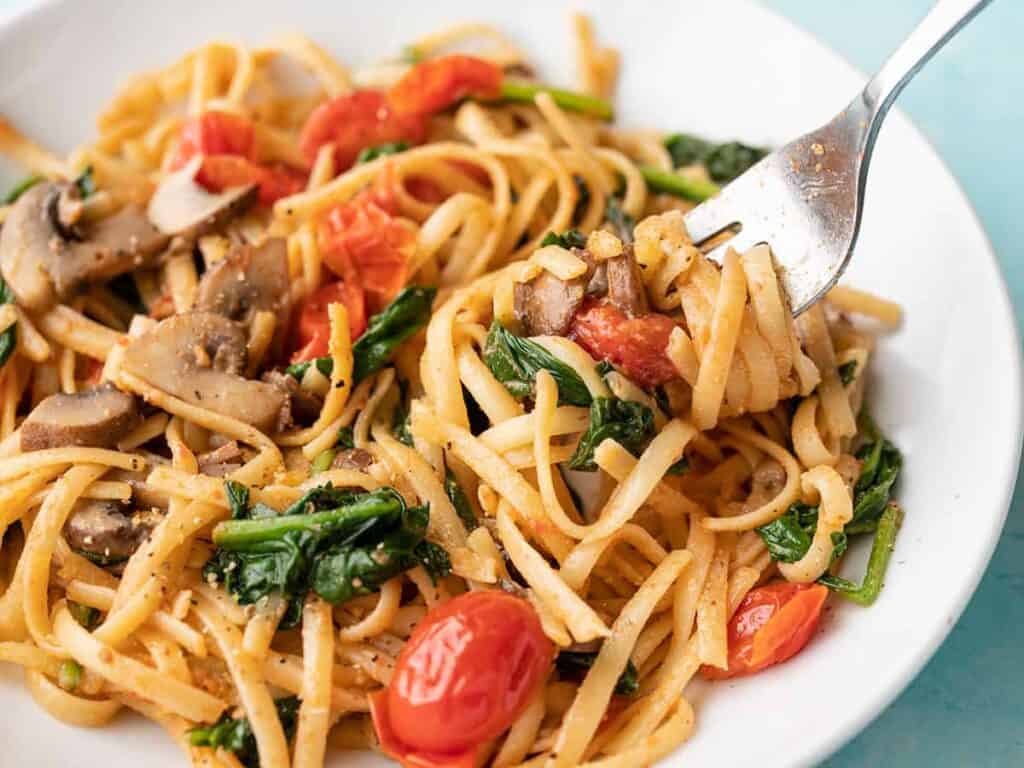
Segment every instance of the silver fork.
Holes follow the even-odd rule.
[[[898,94],[923,65],[992,0],[938,0],[925,18],[842,113],[820,129],[804,135],[766,157],[728,185],[717,196],[702,203],[684,216],[692,240],[699,244],[727,230],[740,230],[732,238],[708,251],[708,257],[721,263],[729,246],[741,252],[759,243],[769,243],[794,316],[800,314],[835,284],[851,257],[860,226],[868,166],[881,123]]]

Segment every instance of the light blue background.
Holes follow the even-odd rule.
[[[1024,766],[1024,489],[1020,481],[1000,545],[981,585],[961,619],[939,652],[905,693],[849,745],[825,764],[830,768],[878,767],[985,768]],[[990,236],[1008,282],[1019,322],[1024,312],[1024,193],[1020,188],[1024,173],[1024,0],[996,0],[927,65],[901,96],[898,104],[925,133],[964,187]],[[799,24],[864,71],[874,71],[931,7],[931,0],[761,0]]]
[[[908,690],[867,729],[825,764],[830,768],[871,766],[903,768],[1007,768],[1024,765],[1024,488],[1015,497],[1005,532],[982,584],[946,643]],[[901,97],[899,104],[937,147],[974,204],[998,254],[1011,291],[1018,318],[1024,310],[1024,261],[1019,243],[1024,242],[1024,75],[1024,0],[997,0],[923,70]],[[864,71],[873,71],[931,7],[931,0],[761,0],[815,35]],[[0,13],[27,4],[30,0],[0,0]],[[842,706],[842,702],[822,702],[822,706]]]

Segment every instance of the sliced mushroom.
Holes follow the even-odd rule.
[[[364,472],[369,469],[375,460],[373,454],[365,450],[357,448],[343,449],[337,452],[330,466],[335,469],[346,469]]]
[[[111,447],[139,423],[139,412],[135,398],[120,391],[108,383],[96,388],[72,394],[57,393],[46,398],[37,405],[21,425],[21,447],[24,452],[66,446]]]
[[[258,190],[257,185],[247,185],[230,188],[220,193],[210,193],[194,179],[202,163],[202,156],[198,156],[182,168],[166,176],[161,182],[150,199],[147,211],[150,220],[162,233],[187,240],[191,240],[215,230],[231,218],[249,208],[257,200]]]
[[[71,549],[102,565],[113,565],[127,560],[147,538],[162,516],[156,511],[134,511],[118,502],[83,499],[76,503],[64,527],[64,535]]]
[[[268,371],[262,375],[262,380],[273,385],[289,396],[289,420],[301,424],[311,424],[318,418],[324,402],[323,398],[312,392],[305,390],[295,378],[285,373],[278,371]]]
[[[151,266],[168,242],[168,238],[153,227],[138,206],[129,205],[114,215],[87,225],[79,223],[80,203],[76,187],[70,184],[44,183],[31,188],[20,197],[8,216],[0,236],[0,269],[21,305],[34,310],[45,310],[59,299],[65,299],[72,295],[85,283],[107,279],[140,267]]]
[[[196,312],[172,317],[162,321],[149,331],[132,340],[125,350],[122,367],[151,385],[187,402],[244,422],[264,432],[282,428],[281,416],[286,412],[287,396],[272,384],[244,379],[239,373],[244,370],[246,357],[245,334],[237,323],[214,313]]]
[[[604,261],[607,272],[607,295],[612,304],[629,316],[634,317],[646,314],[649,310],[648,300],[640,269],[631,245],[626,247],[621,255]]]
[[[546,270],[527,283],[516,283],[514,287],[514,310],[527,335],[565,335],[571,325],[572,319],[587,296],[603,296],[607,290],[607,272],[604,262],[597,263],[592,254],[585,249],[573,248],[572,253],[587,264],[587,271],[578,277],[568,280],[562,280]]]
[[[200,473],[209,476],[222,477],[237,469],[241,466],[243,457],[237,441],[232,440],[215,449],[202,454],[197,457]]]
[[[270,238],[258,246],[248,245],[236,245],[204,274],[198,285],[195,307],[197,311],[218,313],[230,319],[248,323],[254,313],[261,310],[270,311],[283,318],[287,317],[288,310],[289,282],[286,241],[282,238]],[[278,324],[283,328],[287,323]]]

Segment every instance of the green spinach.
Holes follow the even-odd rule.
[[[516,336],[503,327],[496,319],[492,324],[484,348],[484,361],[495,376],[513,396],[519,399],[533,396],[536,376],[540,370],[546,370],[552,375],[558,387],[559,403],[564,405],[589,406],[592,399],[590,393],[582,379],[574,369],[559,360],[536,342]]]
[[[444,485],[445,491],[456,512],[468,531],[474,530],[479,524],[468,498],[450,469],[446,469]]]
[[[292,626],[300,617],[302,600],[310,589],[333,604],[378,591],[383,582],[417,565],[423,565],[435,580],[446,574],[449,568],[446,551],[425,539],[429,517],[428,507],[407,508],[401,496],[393,488],[382,488],[368,493],[336,488],[329,483],[308,491],[280,514],[262,504],[256,504],[237,517],[233,513],[248,501],[248,490],[243,494],[238,483],[226,486],[234,518],[219,524],[212,533],[216,551],[204,568],[206,578],[221,581],[240,604],[251,604],[270,594],[278,594],[290,602],[282,626]]]
[[[612,439],[619,443],[633,454],[638,457],[654,434],[654,420],[652,410],[642,403],[615,398],[599,397],[593,399],[590,406],[590,421],[587,429],[582,436],[572,457],[568,463],[568,468],[580,471],[596,471],[598,467],[594,459],[594,454],[598,446],[606,439]]]
[[[398,141],[376,145],[362,149],[356,159],[356,164],[360,164],[370,162],[381,157],[400,153],[406,151],[410,145],[403,141]]]
[[[594,665],[598,652],[561,651],[556,658],[556,668],[563,674],[569,677],[575,677],[585,673]],[[638,670],[630,659],[618,680],[614,689],[615,694],[625,696],[632,696],[639,690]]]
[[[225,714],[215,723],[208,726],[199,726],[189,730],[189,740],[191,745],[199,747],[208,747],[212,749],[222,749],[232,752],[241,764],[249,768],[261,768],[257,743],[248,718],[232,718]],[[300,702],[296,696],[279,698],[275,702],[278,716],[285,734],[286,740],[290,742],[295,733]]]
[[[545,247],[551,245],[559,246],[567,250],[574,248],[585,248],[586,244],[586,237],[576,229],[571,229],[558,234],[551,232],[547,233],[541,242],[541,247]]]
[[[844,386],[847,386],[852,383],[855,378],[857,370],[857,360],[851,360],[839,366],[837,370],[841,381]]]
[[[614,112],[610,103],[598,97],[525,81],[506,78],[502,79],[498,101],[533,104],[536,96],[540,93],[548,93],[557,106],[566,110],[590,115],[605,120],[613,120]]]
[[[677,168],[698,164],[705,166],[712,180],[721,183],[729,182],[743,173],[768,154],[768,150],[751,146],[734,141],[717,144],[691,135],[679,133],[668,137],[664,143],[672,158],[673,165]]]
[[[436,289],[417,286],[408,286],[402,290],[382,312],[370,318],[367,329],[353,345],[354,368],[353,373],[354,384],[358,384],[368,376],[384,367],[392,358],[399,345],[427,324]]]
[[[2,200],[2,205],[11,205],[17,201],[26,191],[45,180],[43,176],[37,175],[31,175],[16,183],[6,194]]]
[[[16,322],[0,333],[0,368],[4,365],[15,350],[17,341],[17,324]],[[4,279],[0,276],[0,305],[5,304],[15,304],[15,299],[13,292]]]
[[[333,359],[330,357],[323,357],[289,365],[285,370],[285,373],[300,381],[301,381],[310,367],[314,365],[321,374],[330,379],[333,368]]]
[[[884,578],[894,547],[896,536],[902,522],[903,514],[901,507],[894,502],[890,502],[878,519],[868,564],[862,584],[858,585],[843,578],[827,574],[821,577],[818,581],[845,598],[860,605],[869,606],[875,602],[884,584]]]
[[[80,195],[83,199],[87,198],[96,192],[97,188],[94,179],[92,166],[87,166],[77,178],[73,182],[77,188]]]

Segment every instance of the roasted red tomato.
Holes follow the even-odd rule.
[[[496,590],[465,593],[432,610],[418,625],[401,652],[389,687],[371,696],[371,713],[384,752],[408,766],[432,766],[436,768],[472,768],[478,747],[509,728],[549,672],[556,650],[543,632],[535,610],[524,600]]]
[[[279,199],[299,192],[305,187],[306,177],[302,172],[280,165],[268,168],[253,162],[243,157],[230,155],[213,155],[204,157],[202,165],[196,176],[196,180],[210,192],[219,192],[231,187],[254,184],[259,186],[259,202],[264,205],[271,205]]]
[[[480,58],[458,54],[454,54],[436,59],[425,61],[413,67],[388,91],[388,100],[395,110],[401,113],[430,115],[448,108],[465,97],[495,98],[500,95],[503,73],[501,67]]]
[[[415,233],[399,222],[378,203],[378,195],[371,191],[331,210],[326,217],[321,232],[321,241],[325,262],[331,270],[343,278],[354,273],[358,276],[359,284],[366,292],[373,311],[380,311],[406,283],[409,261],[415,250]]]
[[[653,387],[678,377],[678,373],[664,352],[675,324],[669,317],[654,313],[631,319],[611,303],[590,301],[574,317],[569,336],[596,359],[609,361],[631,380],[645,387]]]
[[[328,313],[328,305],[332,303],[341,303],[346,307],[350,328],[350,336],[355,341],[366,329],[366,313],[364,296],[357,282],[343,280],[324,285],[304,300],[300,305],[296,327],[296,350],[291,359],[292,363],[302,362],[327,355],[330,330],[330,323]]]
[[[755,673],[765,668],[785,661],[800,651],[808,641],[816,628],[829,590],[821,584],[796,584],[780,581],[751,590],[741,603],[728,625],[728,670],[707,666],[702,667],[702,675],[709,679],[723,679]]]
[[[337,97],[320,105],[311,113],[302,129],[299,140],[300,149],[311,164],[322,145],[334,143],[336,168],[340,173],[352,166],[361,150],[381,144],[403,141],[413,144],[421,143],[426,135],[426,118],[420,114],[400,113],[391,107],[381,91],[365,90]]]
[[[179,142],[170,165],[170,170],[175,170],[185,165],[194,155],[232,155],[251,159],[254,141],[254,132],[252,124],[247,118],[227,112],[209,111],[198,117],[186,119],[179,132]]]

